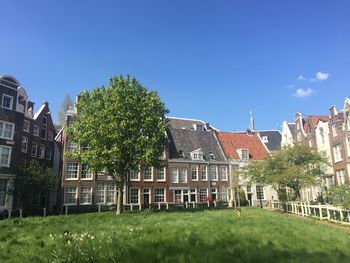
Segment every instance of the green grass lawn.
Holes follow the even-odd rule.
[[[38,218],[13,219],[0,222],[0,262],[144,262],[350,262],[350,232],[335,227],[319,224],[312,220],[306,220],[255,208],[244,208],[242,212],[242,217],[238,219],[233,210],[215,210],[188,212],[153,212],[125,213],[118,217],[112,212]]]

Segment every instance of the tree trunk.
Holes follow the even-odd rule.
[[[116,213],[118,215],[122,213],[123,211],[123,186],[124,188],[123,184],[119,185],[120,184],[117,184],[118,188],[117,204],[117,208]]]

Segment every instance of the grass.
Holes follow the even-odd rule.
[[[185,212],[153,212],[125,213],[118,217],[112,212],[36,218],[13,219],[0,222],[0,262],[318,262],[350,262],[350,233],[339,228],[319,224],[312,220],[306,220],[287,216],[277,213],[255,208],[246,208],[241,211],[243,216],[238,220],[233,210],[216,210]]]

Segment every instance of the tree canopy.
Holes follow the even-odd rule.
[[[64,98],[60,106],[60,109],[57,116],[58,123],[61,125],[64,123],[66,118],[67,112],[70,108],[74,106],[74,103],[70,96],[67,94],[65,94]]]
[[[327,161],[311,148],[303,145],[296,145],[293,147],[287,147],[283,149],[278,153],[272,157],[269,157],[264,160],[252,162],[245,169],[244,174],[248,181],[264,185],[268,184],[273,186],[278,192],[280,198],[287,188],[291,190],[291,196],[288,197],[292,200],[300,199],[300,192],[302,188],[313,185],[318,177],[324,174],[324,170],[326,166]]]
[[[140,167],[151,166],[160,167],[161,163],[160,159],[165,149],[167,142],[166,134],[167,122],[165,115],[168,111],[156,91],[151,91],[144,87],[134,78],[120,76],[111,78],[107,87],[96,88],[89,92],[85,92],[81,93],[77,104],[77,113],[75,122],[68,129],[68,135],[70,139],[79,145],[84,147],[84,150],[78,150],[70,154],[81,162],[88,164],[89,168],[95,172],[105,171],[108,175],[112,177],[117,185],[118,193],[117,214],[122,213],[123,197],[122,193],[128,174],[131,170],[140,170]]]

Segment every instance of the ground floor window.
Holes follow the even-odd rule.
[[[215,201],[217,198],[217,188],[212,188],[211,191],[211,196],[213,201]]]
[[[165,189],[163,188],[156,188],[154,191],[154,199],[155,203],[164,202],[165,202]]]
[[[133,204],[138,204],[139,202],[139,189],[137,188],[130,188],[130,203]]]
[[[226,189],[222,189],[221,192],[221,196],[220,197],[221,201],[227,201],[227,190]]]
[[[105,185],[102,183],[97,183],[96,188],[96,203],[100,204],[105,202]]]
[[[195,189],[190,189],[190,202],[197,202],[197,189],[193,188]]]
[[[182,195],[181,190],[175,190],[174,193],[174,202],[177,203],[181,203],[181,199]]]
[[[258,200],[262,199],[263,201],[264,197],[264,190],[262,186],[256,186],[256,190],[257,198]]]
[[[207,189],[200,189],[200,194],[199,192],[200,196],[199,195],[200,199],[199,201],[201,202],[205,202],[207,201],[208,191]]]
[[[114,203],[112,204],[116,203],[116,188],[115,184],[111,183],[107,183],[107,198],[106,202],[109,203]]]
[[[80,190],[80,204],[92,204],[92,187],[81,187]]]
[[[105,183],[99,182],[101,183],[97,183],[96,188],[96,203],[99,204],[115,204],[116,202],[116,188],[115,184],[111,182]]]
[[[5,206],[6,201],[7,187],[8,183],[8,179],[0,179],[0,207],[3,206]]]
[[[64,204],[71,204],[75,205],[77,202],[77,188],[75,187],[65,187],[64,190]]]

